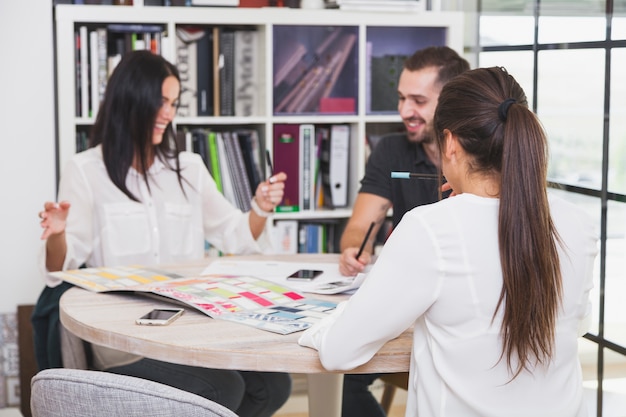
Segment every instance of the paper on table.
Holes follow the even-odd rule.
[[[340,274],[337,263],[313,263],[266,261],[236,260],[224,258],[212,262],[201,274],[216,274],[247,275],[274,282],[304,292],[323,294],[335,294],[355,289],[359,287],[367,274],[359,274],[355,277],[346,277]],[[313,281],[307,282],[299,282],[287,280],[288,276],[301,269],[320,270],[324,272]]]

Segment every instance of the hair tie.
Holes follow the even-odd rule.
[[[512,104],[516,102],[516,99],[512,98],[508,98],[501,103],[498,108],[498,114],[499,118],[503,121],[506,121],[509,108]]]

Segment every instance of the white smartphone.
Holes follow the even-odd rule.
[[[154,309],[140,318],[136,319],[136,324],[143,325],[167,325],[182,315],[185,309],[179,308],[173,308],[171,309]]]

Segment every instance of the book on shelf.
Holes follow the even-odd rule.
[[[348,188],[349,156],[350,129],[348,125],[332,125],[329,129],[321,131],[320,144],[320,169],[323,192],[324,207],[335,208],[347,206]]]
[[[181,88],[177,112],[177,116],[188,117],[193,117],[198,115],[198,100],[197,96],[198,78],[198,48],[197,43],[199,39],[205,36],[205,32],[202,28],[194,26],[179,26],[176,30],[176,63],[181,81]]]
[[[275,250],[277,254],[294,254],[298,253],[298,220],[286,220],[282,219],[274,221],[271,230],[271,239]]]
[[[240,146],[248,178],[253,195],[254,194],[258,186],[264,179],[262,168],[263,166],[261,160],[261,147],[257,131],[253,129],[239,129],[234,132],[235,137],[236,136]]]
[[[299,184],[299,206],[301,211],[311,210],[315,209],[315,177],[316,155],[315,126],[312,124],[301,124],[299,127],[299,161],[300,171],[298,176]]]
[[[260,93],[261,87],[259,81],[260,77],[259,72],[260,62],[259,62],[260,36],[257,30],[240,29],[235,31],[234,70],[234,115],[242,117],[260,115]]]
[[[220,165],[217,142],[218,136],[214,131],[209,131],[207,135],[207,140],[209,152],[209,161],[210,171],[218,189],[220,192],[224,193],[222,175],[222,169]]]
[[[216,136],[217,152],[222,183],[223,194],[228,201],[236,207],[238,207],[237,196],[235,191],[233,179],[229,165],[229,161],[223,136],[221,132],[216,132]]]
[[[88,47],[89,43],[88,36],[88,30],[86,26],[79,26],[80,46],[80,90],[81,98],[80,117],[89,117],[89,67],[88,56],[89,58]]]
[[[184,305],[215,319],[232,321],[279,334],[288,334],[304,330],[328,315],[336,308],[336,303],[307,297],[293,289],[275,282],[246,275],[236,275],[216,274],[185,277],[163,270],[136,265],[130,266],[87,268],[51,273],[56,277],[90,291],[103,293],[128,291],[142,294],[159,296],[162,300]]]
[[[239,207],[242,211],[246,212],[251,209],[251,200],[254,194],[254,191],[251,187],[245,165],[240,145],[235,133],[228,131],[223,131],[222,135],[226,145],[226,149],[231,157],[233,178],[235,186],[235,190],[237,194],[239,203]]]
[[[213,35],[212,30],[204,30],[204,35],[196,41],[197,63],[197,74],[196,78],[197,82],[197,116],[214,116],[213,99]]]
[[[213,73],[213,101],[214,115],[217,116],[221,114],[220,99],[221,95],[220,72],[224,65],[224,58],[221,53],[220,46],[221,41],[220,36],[220,27],[216,26],[211,29],[213,33],[213,66],[214,64]]]
[[[220,87],[219,90],[220,112],[215,115],[226,116],[234,116],[234,92],[235,42],[235,32],[230,28],[219,28],[219,48],[220,53],[219,80]]]
[[[98,36],[96,31],[89,31],[89,68],[90,102],[90,108],[89,117],[96,117],[100,101],[100,97],[98,87]]]
[[[300,187],[298,178],[300,174],[299,151],[299,132],[300,128],[298,124],[279,124],[274,124],[273,148],[274,168],[274,172],[284,172],[287,176],[287,180],[285,184],[283,199],[276,208],[276,212],[297,212],[300,210],[299,203]]]

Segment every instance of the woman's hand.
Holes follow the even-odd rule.
[[[66,221],[69,211],[70,203],[66,201],[59,202],[61,203],[49,202],[44,203],[44,210],[39,213],[40,222],[41,226],[44,230],[41,236],[42,241],[53,235],[59,234],[65,231]]]
[[[287,178],[287,174],[280,172],[272,176],[258,186],[255,193],[255,200],[260,209],[266,212],[272,212],[277,205],[279,205],[283,198],[285,185],[284,183]]]

